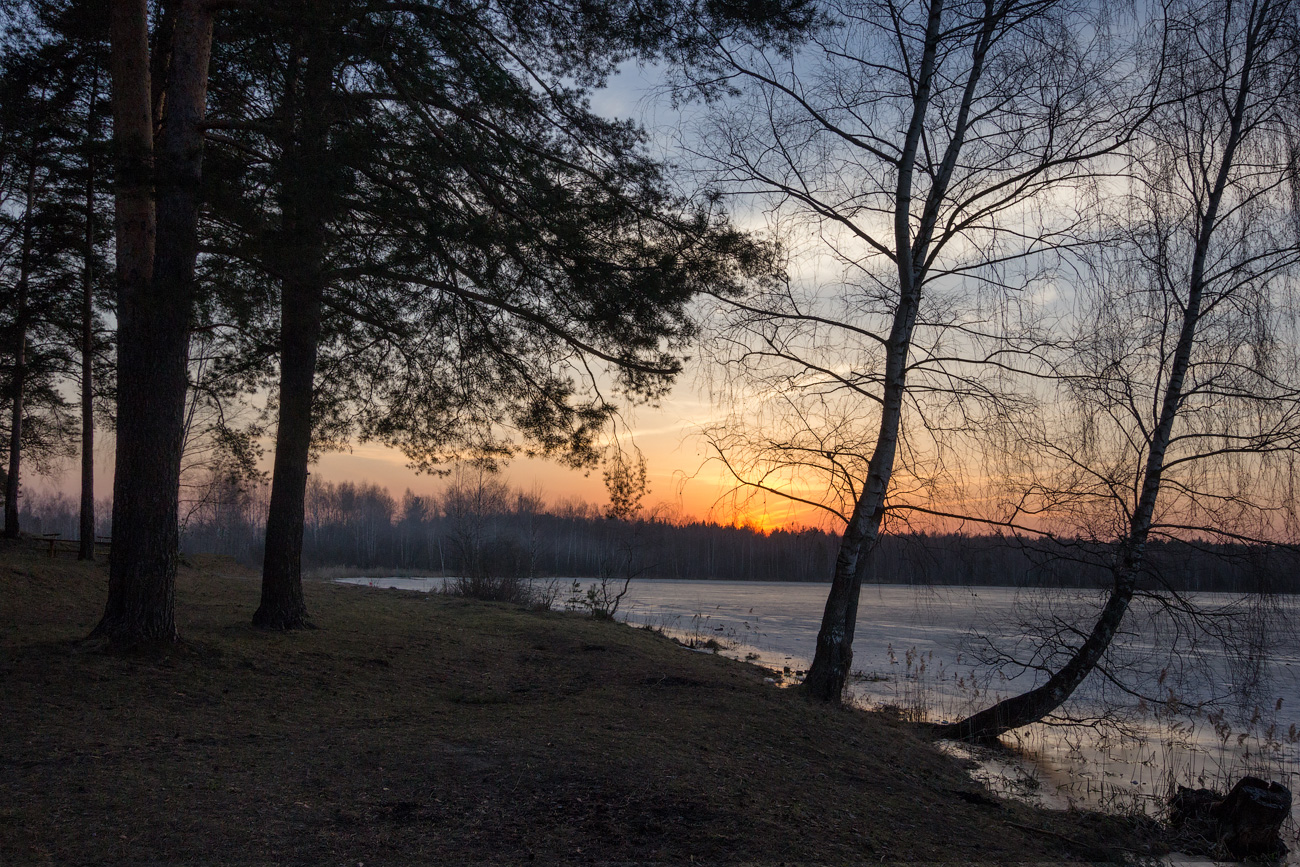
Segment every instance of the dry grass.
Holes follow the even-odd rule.
[[[1141,846],[1138,833],[1118,819],[1079,814],[1050,814],[994,800],[905,725],[881,716],[809,705],[795,694],[765,685],[761,669],[681,648],[656,634],[609,622],[430,595],[311,583],[307,596],[318,630],[294,634],[266,634],[247,626],[257,599],[256,577],[227,562],[208,559],[182,571],[177,609],[186,647],[162,659],[108,656],[79,649],[104,603],[105,570],[10,549],[0,559],[0,863],[140,861],[251,862],[521,861],[532,860],[711,862],[1050,861],[1106,858]]]

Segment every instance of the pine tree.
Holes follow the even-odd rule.
[[[205,111],[214,8],[198,0],[181,0],[163,5],[152,53],[148,3],[143,0],[113,0],[110,6],[110,58],[115,167],[115,240],[117,289],[117,430],[109,591],[104,615],[91,637],[117,647],[169,645],[178,639],[174,616],[174,590],[178,551],[178,496],[187,382],[187,354],[196,293],[194,275],[198,249],[198,209],[203,155],[201,126]]]
[[[257,13],[219,40],[228,78],[213,83],[221,113],[207,124],[232,155],[247,158],[243,171],[222,172],[239,187],[212,194],[217,226],[213,250],[275,280],[280,296],[278,431],[259,625],[291,629],[307,622],[300,579],[304,489],[313,438],[373,437],[400,446],[421,469],[467,453],[491,461],[527,447],[584,466],[596,461],[598,436],[615,409],[589,374],[593,363],[607,365],[629,396],[656,397],[680,369],[679,350],[692,331],[684,304],[705,286],[722,290],[767,268],[766,252],[727,227],[715,210],[672,197],[661,165],[645,155],[639,130],[591,114],[581,82],[594,82],[629,52],[689,51],[688,41],[658,18],[611,23],[615,9],[554,7],[542,22],[530,7],[411,4],[396,12],[343,1]],[[279,211],[270,216],[247,204],[249,195],[270,197]]]
[[[4,215],[5,280],[11,287],[0,310],[5,326],[5,397],[9,455],[6,490],[6,535],[18,535],[18,504],[25,456],[29,470],[48,471],[59,460],[74,453],[78,426],[60,386],[76,376],[76,355],[86,347],[85,322],[89,303],[90,344],[88,386],[94,381],[94,359],[103,355],[94,338],[94,315],[102,300],[93,278],[107,235],[96,227],[95,212],[103,207],[102,196],[96,196],[94,160],[104,147],[93,129],[99,65],[94,54],[94,7],[42,4],[26,8],[28,14],[3,34],[3,71],[0,122],[3,126],[2,182],[12,207]],[[83,439],[92,431],[83,423]],[[69,205],[80,197],[82,208]],[[79,283],[81,292],[69,291]]]

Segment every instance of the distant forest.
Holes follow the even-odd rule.
[[[838,534],[815,528],[770,531],[699,521],[680,522],[651,517],[632,521],[609,519],[597,505],[575,500],[548,506],[539,496],[513,490],[494,476],[455,483],[441,496],[394,495],[375,484],[309,482],[306,500],[304,567],[418,571],[456,575],[474,572],[533,577],[693,579],[829,582],[839,541]],[[866,583],[1081,588],[1108,587],[1107,547],[1093,542],[1040,541],[1032,545],[993,535],[912,533],[882,536],[866,579]],[[1300,570],[1295,553],[1240,545],[1151,541],[1146,585],[1182,591],[1300,593]],[[186,505],[182,552],[225,554],[254,569],[262,564],[267,491],[217,485]],[[77,537],[77,503],[56,495],[27,500],[23,523],[34,533],[62,533],[65,538]]]

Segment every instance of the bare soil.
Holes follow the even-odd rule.
[[[248,624],[259,597],[256,576],[220,558],[200,559],[181,571],[176,608],[185,644],[163,657],[104,655],[83,644],[106,599],[106,569],[12,547],[0,552],[0,863],[57,862],[345,863],[428,862],[1017,862],[1118,860],[1150,849],[1145,830],[1117,817],[1045,812],[994,798],[910,727],[882,715],[817,706],[765,682],[762,669],[686,649],[653,632],[571,615],[431,595],[308,582],[307,601],[319,629],[289,634],[260,632]]]

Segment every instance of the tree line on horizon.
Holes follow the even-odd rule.
[[[173,607],[182,529],[225,526],[196,492],[257,481],[262,434],[275,441],[264,513],[242,525],[260,544],[261,594],[254,625],[287,631],[310,625],[302,580],[314,455],[359,439],[394,445],[421,471],[468,461],[488,471],[525,452],[604,472],[610,499],[608,527],[630,552],[635,529],[689,530],[639,518],[646,468],[621,438],[621,406],[665,396],[693,346],[716,369],[711,388],[729,414],[707,437],[740,492],[799,498],[834,524],[828,600],[803,694],[830,703],[843,698],[863,582],[912,568],[903,552],[923,537],[956,558],[1000,536],[1008,553],[1096,575],[1107,596],[1091,625],[1077,623],[1011,663],[1040,673],[1035,687],[947,727],[945,734],[981,741],[1055,713],[1100,669],[1135,604],[1192,613],[1192,629],[1217,629],[1156,576],[1231,554],[1277,573],[1300,541],[1300,330],[1294,297],[1300,247],[1294,131],[1300,119],[1300,0],[1077,4],[1061,0],[732,0],[567,3],[155,0],[11,0],[0,7],[0,260],[6,432],[5,536],[19,535],[24,477],[80,450],[82,556],[93,557],[95,425],[112,425],[116,439],[109,597],[92,639],[110,651],[178,642]],[[658,65],[674,105],[695,111],[671,165],[637,124],[596,115],[590,97],[629,61]],[[934,518],[983,528],[991,535],[924,537],[906,528]],[[741,232],[723,203],[751,202],[765,230]],[[401,526],[396,503],[374,532]],[[748,545],[773,537],[733,530]]]
[[[538,494],[510,488],[500,478],[478,478],[474,494],[456,485],[442,495],[414,495],[408,488],[401,497],[374,483],[308,481],[303,549],[303,570],[329,575],[336,569],[408,572],[518,580],[554,578],[827,582],[840,536],[823,528],[796,527],[765,530],[749,525],[651,514],[618,519],[594,503],[571,499],[548,505]],[[1098,590],[1107,587],[1106,546],[1079,540],[1040,541],[1035,545],[998,535],[912,531],[885,537],[863,583],[932,587],[955,586]],[[1270,547],[1172,540],[1154,543],[1140,587],[1188,593],[1300,594],[1300,566],[1294,553]],[[224,554],[253,569],[262,562],[269,491],[228,480],[191,513],[180,534],[183,554]],[[72,501],[57,494],[24,502],[23,522],[35,532],[74,535],[79,515]]]

